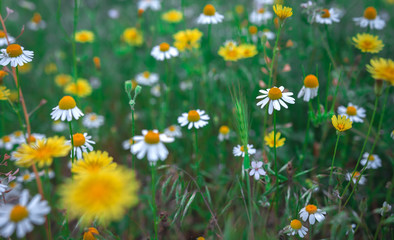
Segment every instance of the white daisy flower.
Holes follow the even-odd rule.
[[[347,173],[345,177],[346,177],[347,182],[348,181],[352,180],[352,181],[355,185],[359,178],[360,178],[359,182],[358,183],[358,184],[363,185],[366,183],[366,178],[359,173],[361,172],[356,171],[352,173]],[[361,178],[359,177],[361,176]]]
[[[198,18],[197,21],[198,24],[216,24],[222,22],[224,18],[224,16],[218,13],[213,5],[209,4],[208,4],[204,7],[203,11]]]
[[[322,210],[317,208],[318,207],[312,204],[310,204],[300,210],[299,215],[300,213],[300,217],[305,223],[309,218],[309,222],[311,225],[315,224],[316,219],[319,222],[323,221],[325,218],[325,216],[323,216],[327,213],[323,211]]]
[[[307,75],[304,80],[304,85],[298,94],[297,98],[301,98],[303,95],[303,99],[305,102],[309,102],[311,98],[312,99],[316,97],[318,93],[319,84],[318,80],[316,76],[312,74],[308,75]]]
[[[291,235],[293,236],[297,234],[302,238],[307,234],[308,230],[306,227],[302,226],[302,225],[301,221],[300,221],[296,219],[292,220],[288,229],[290,232],[286,235],[291,236]]]
[[[275,39],[275,33],[272,32],[268,29],[264,29],[261,33],[261,35],[260,33],[261,37],[265,37],[269,40],[271,40]]]
[[[204,112],[206,111],[198,109],[196,110],[191,110],[187,113],[184,113],[177,119],[179,124],[183,127],[187,125],[188,125],[188,129],[191,129],[193,127],[195,127],[197,129],[203,127],[208,124],[209,116]]]
[[[328,9],[322,9],[320,14],[316,14],[315,20],[317,23],[324,24],[331,24],[334,22],[338,22],[340,21],[341,13],[342,12],[337,9],[332,8]]]
[[[83,117],[83,122],[82,120],[83,126],[84,126],[90,129],[97,128],[98,128],[104,124],[104,116],[98,115],[95,113],[88,113],[90,114],[85,114],[87,115]]]
[[[260,178],[260,176],[263,176],[267,174],[263,168],[262,169],[263,163],[262,161],[255,162],[257,161],[252,161],[251,164],[251,169],[249,173],[250,176],[254,176],[255,180],[259,180]]]
[[[13,135],[6,135],[1,138],[0,139],[0,148],[3,148],[8,151],[12,150],[12,149],[14,145],[14,140]]]
[[[348,225],[348,229],[345,234],[347,235],[351,232],[354,234],[356,226],[358,225],[355,224],[350,224],[352,225]]]
[[[371,156],[369,153],[365,152],[361,161],[361,163],[364,167],[367,163],[367,169],[376,169],[382,166],[382,164],[381,160],[379,156],[375,154],[371,154]]]
[[[170,46],[168,43],[164,42],[152,48],[151,54],[155,59],[159,61],[163,61],[166,59],[170,59],[173,57],[177,57],[179,54],[178,50],[174,47]]]
[[[27,170],[26,170],[22,173],[16,178],[16,181],[21,183],[23,182],[28,183],[26,182],[31,182],[35,177],[34,173],[31,173]]]
[[[23,50],[25,49],[21,46],[17,44],[9,44],[6,49],[1,49],[0,60],[0,65],[6,66],[10,63],[12,67],[22,66],[26,63],[31,62],[34,55],[34,51]]]
[[[354,20],[357,26],[358,25],[363,28],[365,28],[369,26],[372,29],[377,29],[379,30],[384,28],[386,24],[384,20],[380,17],[377,14],[377,10],[373,7],[367,7],[364,12],[363,16],[361,17],[353,18],[353,22]]]
[[[148,71],[144,71],[146,72],[140,73],[136,76],[136,81],[137,83],[142,85],[151,86],[156,83],[157,83],[159,79],[159,75],[155,73],[151,73]]]
[[[8,186],[3,184],[0,184],[0,196],[7,190]]]
[[[55,177],[55,173],[52,169],[48,169],[48,170],[43,170],[39,172],[39,176],[45,176],[47,175],[49,179],[53,179]],[[45,172],[47,171],[47,173]]]
[[[363,122],[363,118],[367,117],[366,116],[365,109],[352,104],[353,103],[349,103],[347,107],[341,106],[338,107],[338,115],[343,115],[350,119],[353,122]]]
[[[65,131],[68,127],[67,124],[66,124],[59,120],[55,121],[52,124],[52,130],[56,132],[61,132]]]
[[[150,131],[146,130],[142,130],[142,136],[136,136],[132,139],[137,142],[131,146],[131,153],[136,154],[137,158],[140,159],[144,158],[146,154],[149,162],[157,162],[159,159],[163,161],[166,159],[169,153],[167,149],[163,143],[169,143],[174,141],[175,138],[169,137],[165,134],[160,134],[158,130],[152,130]]]
[[[382,217],[384,214],[385,213],[390,212],[392,207],[391,206],[390,204],[389,204],[385,201],[383,204],[382,208],[379,209],[379,212]]]
[[[278,111],[280,111],[281,107],[280,108],[281,104],[284,108],[288,108],[287,104],[286,103],[294,104],[296,100],[292,97],[290,97],[294,94],[291,92],[282,92],[284,91],[284,87],[282,86],[278,88],[277,87],[273,87],[269,89],[263,90],[259,90],[259,92],[263,94],[255,98],[258,99],[264,99],[257,103],[257,107],[261,105],[261,109],[262,108],[269,103],[268,113],[271,115],[272,114],[274,109]]]
[[[157,11],[161,9],[161,1],[159,0],[140,0],[138,3],[138,9],[146,10],[150,8],[151,9],[155,11]]]
[[[160,84],[157,84],[153,86],[150,91],[153,96],[156,97],[160,97],[161,95],[161,88]]]
[[[227,40],[224,42],[224,46],[228,48],[234,47],[238,46],[238,43],[236,41],[232,40]]]
[[[8,204],[1,206],[0,211],[0,235],[6,238],[10,237],[15,231],[18,238],[22,238],[26,236],[25,235],[33,230],[33,224],[38,225],[42,225],[45,221],[45,217],[51,210],[46,200],[41,200],[41,195],[37,194],[33,198],[29,203],[29,194],[28,190],[24,190],[21,195],[19,200],[19,204],[14,205]]]
[[[12,137],[14,141],[15,144],[20,144],[25,143],[25,139],[24,135],[22,131],[16,131],[12,133]]]
[[[258,6],[265,5],[270,5],[274,3],[274,0],[254,0],[254,4]]]
[[[93,146],[90,144],[95,144],[95,142],[90,139],[93,138],[86,133],[76,133],[72,136],[73,138],[74,150],[75,151],[71,151],[70,156],[72,159],[72,153],[74,152],[74,156],[76,156],[76,160],[82,159],[82,153],[84,152],[88,152],[93,151]],[[68,140],[67,143],[71,145],[71,140]]]
[[[172,125],[170,126],[164,130],[164,134],[165,134],[170,137],[177,138],[183,137],[182,136],[182,134],[180,126],[176,125]]]
[[[182,91],[184,91],[191,90],[193,87],[193,82],[191,81],[185,80],[187,81],[184,81],[180,82],[179,86]]]
[[[46,27],[46,22],[44,21],[39,13],[34,13],[33,18],[27,23],[27,27],[31,30],[36,31],[40,29],[45,29]]]
[[[253,11],[250,15],[249,17],[249,21],[254,24],[259,25],[266,24],[268,20],[272,18],[273,14],[265,8],[263,7],[262,7],[258,9]]]
[[[5,33],[3,32],[5,31],[0,30],[0,47],[7,45],[8,45],[8,44]],[[15,38],[11,36],[8,33],[8,39],[10,43],[11,44],[15,42]]]
[[[124,150],[130,150],[132,145],[135,143],[133,139],[131,138],[126,140],[125,139],[122,143],[122,146]]]
[[[55,121],[60,119],[62,121],[72,121],[73,119],[78,120],[81,116],[85,116],[84,115],[80,109],[76,106],[76,103],[73,97],[69,96],[64,96],[59,102],[58,106],[57,106],[52,110],[51,117]]]
[[[40,140],[46,137],[44,134],[32,133],[30,136],[29,142],[32,143],[37,142],[35,141]],[[25,137],[23,143],[26,143],[26,139],[28,139],[28,135],[26,132]]]
[[[238,145],[233,148],[233,155],[236,156],[240,156],[245,157],[245,150],[243,145],[241,146],[242,145]],[[253,148],[253,144],[247,144],[247,146],[248,156],[252,155],[256,153],[256,149]]]
[[[222,125],[219,129],[219,133],[218,137],[219,141],[221,141],[228,140],[230,136],[230,130],[228,126],[224,125]]]

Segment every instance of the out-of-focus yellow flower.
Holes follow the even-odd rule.
[[[240,5],[236,5],[235,8],[235,10],[238,15],[242,15],[244,12],[244,6],[239,4]]]
[[[343,115],[343,116],[338,115],[338,117],[334,115],[331,119],[332,121],[333,126],[340,132],[346,131],[347,130],[351,128],[352,128],[352,122],[347,117]]]
[[[9,74],[5,71],[3,70],[0,70],[0,80],[1,80],[6,76]]]
[[[25,74],[31,71],[32,67],[32,64],[30,63],[27,63],[23,64],[24,65],[18,67],[19,73],[24,74]]]
[[[52,74],[57,72],[57,67],[55,63],[50,63],[46,65],[44,69],[44,70],[47,75]]]
[[[99,235],[99,233],[97,229],[93,227],[88,228],[88,231],[84,232],[83,239],[84,240],[97,240],[96,235]]]
[[[109,156],[107,152],[95,151],[93,151],[88,153],[84,152],[83,154],[83,158],[81,160],[77,161],[72,165],[71,172],[75,174],[80,176],[86,174],[96,172],[102,169],[115,169],[117,165],[117,164],[113,162],[113,158]]]
[[[162,19],[167,22],[173,23],[177,23],[181,21],[183,18],[183,14],[179,11],[174,9],[174,10],[167,11],[167,12],[162,14]]]
[[[243,58],[243,54],[240,47],[237,46],[232,44],[226,44],[226,46],[221,46],[218,52],[219,55],[224,58],[225,61],[237,61],[242,58]]]
[[[9,100],[13,102],[17,102],[18,100],[18,92],[15,90],[11,90],[10,93],[9,97],[8,95]]]
[[[58,74],[55,78],[55,82],[59,87],[63,87],[69,83],[71,82],[72,78],[70,75],[66,74]]]
[[[394,61],[390,59],[378,58],[380,59],[371,59],[370,63],[371,64],[366,66],[367,70],[372,76],[372,78],[376,79],[377,80],[383,80],[388,82],[392,85],[394,85]]]
[[[64,90],[65,93],[75,95],[79,97],[84,97],[89,96],[92,92],[92,88],[89,82],[85,79],[79,78],[76,83],[72,82],[67,85],[66,86]]]
[[[292,13],[292,8],[288,7],[284,7],[284,6],[280,4],[277,4],[273,6],[273,9],[276,15],[282,20],[283,20],[291,16],[292,16],[293,12]]]
[[[0,86],[0,100],[8,100],[8,98],[10,95],[10,90],[8,89],[4,86]]]
[[[78,31],[75,35],[75,41],[82,43],[92,43],[94,41],[95,37],[94,33],[90,31],[84,30],[80,31]]]
[[[354,46],[359,49],[363,52],[376,53],[377,53],[381,51],[384,46],[384,45],[377,35],[375,36],[367,33],[363,33],[361,34],[357,34],[356,37],[354,37],[352,38]]]
[[[243,59],[244,58],[250,58],[258,54],[258,52],[256,46],[252,44],[241,44],[239,47],[240,51],[241,51]]]
[[[175,39],[174,46],[180,51],[190,50],[194,49],[198,49],[200,46],[200,42],[199,42],[203,34],[197,29],[185,29],[187,30],[177,32],[177,33],[173,35],[174,39]]]
[[[143,35],[140,31],[135,28],[128,28],[126,29],[125,29],[122,35],[122,39],[127,43],[133,46],[141,46],[143,43]]]
[[[275,142],[276,148],[283,146],[285,142],[286,138],[280,138],[281,134],[282,133],[278,132],[276,134],[276,138],[274,139],[274,130],[264,137],[265,144],[272,148],[274,147],[274,140],[277,142]]]

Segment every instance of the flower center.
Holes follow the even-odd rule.
[[[85,140],[86,142],[84,135],[80,133],[77,133],[73,135],[73,143],[75,147],[79,147],[85,144]]]
[[[272,100],[276,100],[281,98],[282,97],[282,93],[280,89],[276,87],[274,87],[270,89],[268,93],[268,97]]]
[[[195,110],[190,110],[188,113],[188,121],[191,122],[196,122],[200,120],[200,116],[198,112]]]
[[[90,116],[90,120],[93,121],[97,120],[97,115],[94,114]]]
[[[257,27],[255,26],[250,26],[248,30],[250,31],[248,32],[252,35],[255,35],[258,31]]]
[[[7,185],[11,188],[17,187],[15,186],[17,185],[16,182],[12,182]]]
[[[358,179],[360,177],[360,173],[357,171],[352,174],[352,178]]]
[[[341,123],[338,123],[338,128],[340,131],[343,130],[345,125]]]
[[[290,224],[291,228],[297,230],[302,228],[302,225],[300,221],[296,219],[295,219],[293,220],[292,220]]]
[[[76,103],[73,97],[69,96],[64,96],[59,102],[59,109],[65,110],[74,109],[72,108],[76,107]]]
[[[131,138],[130,140],[129,138],[129,143],[130,145],[134,144],[134,140]]]
[[[374,20],[376,18],[377,14],[377,10],[373,7],[367,7],[364,12],[364,18],[371,20]]]
[[[316,206],[311,204],[312,205],[307,205],[305,208],[305,209],[309,214],[313,214],[317,212],[317,207]]]
[[[260,8],[258,11],[258,13],[262,14],[266,11],[265,10],[264,8]]]
[[[357,111],[355,107],[353,106],[348,106],[346,111],[347,115],[352,116],[353,116],[357,115]]]
[[[2,32],[0,29],[0,38],[5,38],[5,34],[3,30]]]
[[[148,71],[147,71],[143,72],[144,79],[145,78],[149,78],[150,76],[150,72]]]
[[[169,127],[169,131],[174,132],[176,129],[177,128],[173,125]]]
[[[167,43],[164,42],[160,44],[159,47],[160,51],[162,52],[166,52],[170,49],[170,45]]]
[[[12,139],[8,136],[5,136],[2,138],[3,142],[10,142],[11,140]]]
[[[312,74],[308,75],[307,75],[304,80],[304,86],[308,88],[315,88],[319,86],[319,84],[318,80],[316,76]]]
[[[321,12],[321,17],[324,18],[330,18],[330,13],[328,9],[323,9]]]
[[[160,142],[160,138],[159,133],[156,133],[152,131],[147,131],[149,132],[145,135],[144,140],[146,143],[151,144],[156,144]]]
[[[23,180],[26,181],[30,179],[30,175],[29,174],[25,174],[24,176],[23,174]]]
[[[15,205],[11,211],[10,216],[10,220],[14,222],[19,222],[27,217],[28,217],[29,213],[26,207],[19,205]]]
[[[10,44],[6,49],[7,54],[11,57],[17,57],[21,55],[22,55],[23,52],[21,46],[17,44]]]
[[[241,146],[240,150],[243,152],[245,152],[245,150],[244,146]],[[246,149],[247,150],[248,150],[247,146]]]
[[[89,41],[90,39],[89,35],[86,33],[80,33],[79,38],[80,41],[83,42]]]
[[[375,159],[373,155],[371,155],[368,157],[368,161],[374,161]]]
[[[37,24],[41,22],[42,18],[40,14],[38,13],[34,13],[33,18],[32,17],[31,21]]]
[[[228,134],[230,130],[229,127],[224,125],[225,126],[221,126],[219,130],[219,132],[223,135],[227,135]]]
[[[29,143],[32,143],[36,142],[36,138],[32,135],[31,134],[29,138],[28,136]]]
[[[216,11],[214,6],[210,4],[208,4],[204,7],[203,12],[203,14],[207,16],[211,16],[215,15]]]
[[[17,137],[18,137],[22,135],[22,131],[17,131],[13,134]]]

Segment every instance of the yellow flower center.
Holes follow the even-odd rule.
[[[341,123],[338,123],[338,127],[339,131],[344,130],[344,127],[345,125]]]
[[[377,14],[377,10],[373,7],[367,7],[364,12],[364,18],[371,20],[374,20],[376,18]]]
[[[30,179],[30,175],[29,174],[25,174],[24,176],[23,174],[23,180],[26,181]]]
[[[5,38],[6,35],[5,35],[4,31],[1,31],[0,29],[0,38]]]
[[[17,187],[15,186],[17,185],[16,182],[12,182],[7,185],[11,188]]]
[[[156,133],[152,131],[147,131],[149,132],[145,135],[144,140],[146,143],[151,144],[156,144],[160,142],[160,137],[159,133]]]
[[[14,135],[17,137],[21,136],[22,135],[22,131],[17,131],[13,133],[15,134]]]
[[[31,21],[37,24],[41,22],[42,18],[40,14],[38,13],[34,13],[33,18],[32,17]]]
[[[203,11],[204,15],[208,16],[212,16],[215,15],[216,11],[214,6],[210,4],[208,4],[204,7]]]
[[[78,37],[78,40],[82,42],[86,42],[90,40],[90,38],[89,34],[85,33],[80,33]]]
[[[94,114],[90,116],[90,120],[93,121],[97,120],[97,115]]]
[[[73,97],[69,96],[64,96],[59,102],[59,109],[65,110],[74,109],[72,108],[76,107],[76,103]]]
[[[282,97],[282,93],[280,89],[276,87],[274,87],[270,89],[268,93],[268,97],[272,100],[276,100],[281,98]]]
[[[373,155],[371,155],[368,157],[368,161],[375,161],[375,159]]]
[[[293,220],[292,220],[290,224],[291,228],[297,230],[302,228],[302,225],[300,221],[296,219],[295,219]]]
[[[75,147],[79,147],[85,144],[86,139],[85,139],[84,135],[80,133],[77,133],[73,135],[73,143]]]
[[[10,44],[6,49],[7,54],[11,57],[17,57],[21,55],[22,55],[23,52],[21,46],[17,44]]]
[[[143,72],[144,79],[145,78],[149,78],[150,76],[150,72],[148,71],[147,71]],[[161,46],[160,45],[160,47],[161,47]]]
[[[321,18],[330,18],[330,13],[328,9],[323,9],[321,13]]]
[[[191,122],[196,122],[200,120],[200,116],[198,112],[195,110],[190,110],[188,113],[188,121]]]
[[[11,140],[12,139],[8,136],[5,136],[2,138],[3,142],[7,143],[5,142],[10,142]]]
[[[260,8],[258,11],[258,13],[262,14],[266,11],[265,10],[264,8]]]
[[[357,171],[352,174],[352,178],[358,179],[359,178],[361,174]]]
[[[229,127],[224,125],[225,126],[221,126],[219,130],[219,132],[223,135],[227,135],[228,134],[230,130]]]
[[[347,115],[352,116],[353,116],[357,115],[357,111],[355,107],[353,106],[348,106],[346,111]]]
[[[19,222],[28,217],[29,213],[26,207],[19,205],[15,205],[11,211],[10,216],[10,220],[14,222]]]
[[[250,31],[248,32],[252,35],[254,35],[258,32],[258,28],[255,26],[250,26],[248,30]]]
[[[28,142],[31,143],[32,143],[36,142],[36,138],[32,135],[31,134],[29,138],[28,136]]]
[[[169,127],[169,131],[174,132],[176,129],[177,128],[173,125]]]
[[[170,49],[170,45],[168,43],[164,42],[160,44],[159,47],[160,51],[162,52],[166,52]]]
[[[134,144],[134,140],[131,138],[130,140],[129,138],[129,143],[130,145]]]
[[[312,74],[308,75],[307,75],[304,80],[304,86],[308,88],[315,88],[319,86],[319,84],[318,80],[316,76]]]
[[[245,150],[244,146],[241,146],[240,150],[243,152],[245,152]],[[247,146],[246,149],[247,150],[248,150]]]
[[[317,207],[316,206],[311,204],[312,205],[307,205],[305,208],[305,209],[309,214],[313,214],[317,212]]]

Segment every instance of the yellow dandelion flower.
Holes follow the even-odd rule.
[[[363,52],[376,53],[377,53],[381,51],[384,46],[384,45],[377,35],[375,36],[367,33],[363,33],[361,34],[357,34],[356,37],[354,37],[352,38],[354,46],[359,49]]]
[[[283,20],[293,15],[292,8],[284,6],[280,4],[277,4],[273,6],[273,9],[276,15],[282,20]]]
[[[377,80],[383,80],[388,82],[392,85],[394,85],[394,61],[390,59],[378,58],[380,59],[371,59],[370,63],[371,64],[366,66],[367,70],[372,76],[372,78],[376,79]]]
[[[87,231],[85,231],[83,236],[83,240],[97,240],[96,235],[99,235],[99,233],[97,229],[93,227],[89,227]]]
[[[16,158],[16,165],[24,167],[29,167],[33,164],[37,163],[39,167],[49,166],[52,164],[53,158],[58,157],[62,157],[67,156],[71,148],[67,143],[64,137],[55,136],[45,139],[39,139],[29,145],[30,144],[23,144],[17,148],[15,152],[12,155],[15,160]]]
[[[64,90],[64,92],[67,94],[71,94],[75,95],[79,97],[84,97],[89,96],[92,92],[92,88],[89,82],[85,79],[79,78],[75,84],[74,82],[67,84]]]
[[[123,41],[124,41],[130,45],[135,46],[141,46],[143,43],[143,36],[141,32],[135,28],[128,28],[126,29],[125,29],[122,35],[122,37]]]
[[[174,46],[180,51],[190,50],[194,49],[198,49],[200,46],[200,42],[199,42],[203,34],[202,32],[201,32],[197,29],[185,29],[187,30],[177,32],[177,33],[173,35],[174,40],[175,38]]]
[[[219,55],[224,58],[225,61],[237,61],[243,57],[243,54],[241,50],[238,46],[221,46],[218,52]]]
[[[87,174],[75,180],[69,179],[64,185],[60,187],[61,205],[68,210],[70,218],[80,218],[82,225],[91,224],[95,219],[100,225],[105,225],[112,221],[120,220],[125,214],[127,209],[137,204],[138,200],[137,191],[139,188],[139,184],[136,179],[134,171],[124,168],[118,167],[112,170],[105,169],[92,173]]]
[[[243,59],[244,58],[250,58],[258,54],[258,52],[256,46],[252,44],[241,44],[239,47],[240,51],[241,51]]]
[[[333,126],[339,131],[342,132],[347,130],[351,128],[352,128],[352,121],[345,116],[344,115],[342,116],[338,115],[338,117],[334,115],[331,119],[332,121]]]
[[[94,41],[95,37],[94,33],[90,31],[84,30],[80,31],[78,31],[75,35],[75,41],[82,43],[92,43]]]
[[[162,14],[162,19],[167,22],[172,23],[176,23],[180,22],[183,18],[183,14],[179,11],[174,9],[174,10],[167,11],[166,13]]]
[[[276,141],[276,148],[283,146],[285,142],[286,138],[280,138],[281,134],[282,133],[278,132],[276,134],[276,139],[274,139],[274,131],[273,131],[264,137],[265,144],[272,148],[274,147],[274,140]]]
[[[72,81],[72,77],[70,75],[64,74],[58,74],[55,78],[55,82],[59,87],[63,87],[65,86]]]
[[[113,158],[108,155],[108,152],[94,151],[88,153],[84,152],[83,154],[83,158],[81,160],[77,161],[72,165],[71,172],[72,172],[79,175],[96,172],[102,169],[107,169],[112,170],[116,168],[117,164],[113,162]]]
[[[0,86],[0,100],[8,100],[8,98],[10,95],[10,90],[8,89],[4,86]]]

